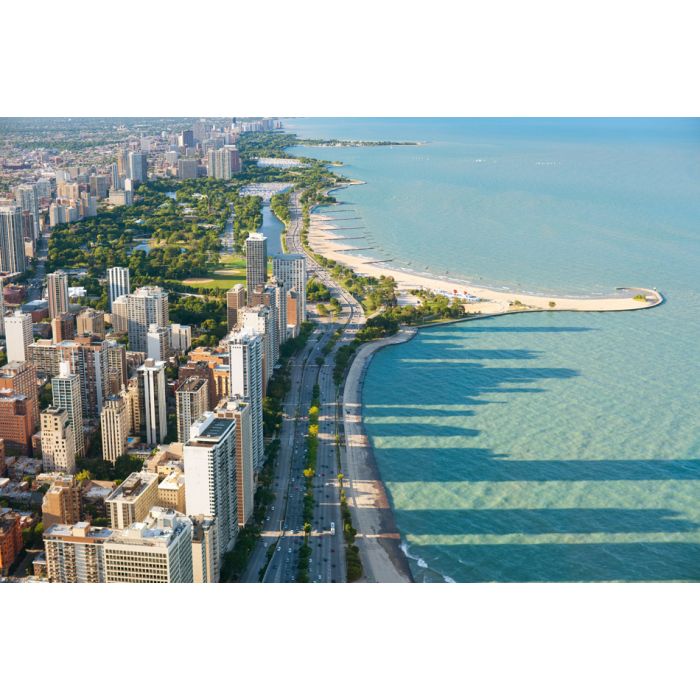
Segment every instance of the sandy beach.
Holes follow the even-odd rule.
[[[344,222],[319,213],[312,213],[309,234],[309,244],[314,251],[349,267],[359,274],[370,276],[390,275],[397,281],[399,295],[407,296],[410,289],[422,289],[451,296],[455,294],[464,298],[468,312],[486,314],[496,314],[522,310],[571,311],[627,311],[655,307],[663,302],[663,297],[658,291],[639,287],[619,288],[616,294],[609,297],[584,297],[540,295],[498,290],[472,284],[468,280],[452,277],[443,279],[410,271],[393,268],[390,262],[381,264],[371,259],[366,259],[352,253],[353,248],[361,247],[356,240],[348,240],[353,232],[353,226],[341,226]],[[644,296],[644,301],[633,298],[640,294]],[[477,299],[466,299],[466,294]],[[337,205],[339,209],[344,205]]]

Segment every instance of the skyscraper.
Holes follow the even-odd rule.
[[[37,427],[39,420],[39,407],[37,384],[37,374],[35,366],[32,362],[9,362],[0,369],[0,389],[10,389],[16,394],[20,394],[26,397],[30,411],[31,423],[32,429]]]
[[[107,270],[108,276],[108,295],[110,312],[112,309],[112,305],[115,299],[119,297],[130,293],[130,273],[129,268],[117,267],[112,267]]]
[[[67,410],[74,436],[76,456],[83,456],[85,449],[83,427],[83,413],[80,380],[77,374],[72,374],[70,370],[70,362],[62,361],[59,368],[59,374],[52,379],[52,385],[53,403],[55,407]]]
[[[165,442],[167,433],[167,405],[165,371],[165,362],[157,361],[149,358],[138,370],[140,415],[144,425],[145,440],[148,445],[154,445]]]
[[[233,330],[238,321],[238,310],[246,305],[245,300],[245,289],[243,285],[239,283],[227,291],[226,297],[227,315],[227,323],[229,331]]]
[[[199,377],[190,376],[184,379],[178,386],[176,390],[176,405],[178,436],[178,442],[185,443],[190,439],[190,427],[202,417],[207,410],[209,401],[208,381]]]
[[[262,233],[251,233],[246,241],[246,260],[247,264],[246,275],[246,282],[248,298],[250,298],[256,286],[260,285],[264,286],[267,278],[267,239]]]
[[[77,335],[84,335],[95,336],[103,339],[105,335],[104,312],[90,308],[85,308],[77,315]]]
[[[24,246],[22,214],[22,208],[14,205],[0,207],[0,272],[16,273],[26,271],[26,262]]]
[[[111,185],[110,189],[117,190],[121,190],[121,179],[119,173],[119,168],[117,163],[112,163],[111,168]]]
[[[231,179],[233,174],[240,172],[241,168],[241,161],[236,146],[228,145],[222,148],[210,150],[208,154],[208,176],[218,179]]]
[[[39,202],[40,198],[39,193],[39,188],[34,184],[24,184],[16,187],[14,192],[17,205],[21,208],[23,212],[27,212],[31,213],[33,220],[32,224],[33,228],[32,232],[32,236],[35,241],[39,235],[39,223],[40,217]]]
[[[5,331],[7,356],[8,362],[23,362],[27,360],[27,348],[33,342],[32,319],[30,314],[17,310],[13,315],[5,317]]]
[[[275,323],[269,307],[258,305],[253,307],[245,307],[239,310],[239,328],[244,329],[249,329],[259,334],[262,338],[263,350],[263,359],[262,363],[263,379],[262,391],[264,397],[267,384],[272,375],[276,361],[275,342],[276,332]]]
[[[263,395],[263,337],[250,329],[243,329],[230,335],[230,397],[242,397],[244,401],[250,405],[253,461],[253,465],[256,472],[263,467],[264,455],[262,405]]]
[[[185,445],[183,451],[186,485],[186,513],[192,516],[213,516],[217,518],[219,539],[219,561],[225,553],[233,547],[238,531],[238,522],[236,476],[236,449],[235,420],[218,418],[208,412],[196,423],[191,427],[190,439]]]
[[[281,296],[278,292],[278,287],[275,279],[275,284],[270,283],[265,286],[257,286],[249,303],[251,307],[261,305],[269,309],[269,322],[266,327],[266,332],[269,332],[272,354],[272,362],[270,368],[270,377],[275,364],[279,358],[279,347],[282,341],[279,329],[279,318],[281,314],[286,318],[286,313],[280,314],[280,309],[278,306],[278,300]],[[285,333],[284,337],[286,337],[286,320],[285,323]],[[286,298],[284,306],[286,307]]]
[[[129,431],[129,419],[126,401],[122,396],[113,395],[106,398],[100,417],[103,459],[115,463],[118,458],[127,452],[127,439]]]
[[[50,273],[46,276],[46,280],[49,308],[49,315],[52,319],[69,310],[68,275],[63,272]]]
[[[148,286],[136,289],[134,293],[127,295],[127,302],[129,349],[133,351],[147,352],[147,336],[149,327],[152,323],[160,327],[169,325],[169,317],[168,294],[159,287]]]
[[[236,452],[238,516],[239,527],[245,526],[252,514],[254,504],[255,484],[253,460],[252,429],[250,406],[241,397],[237,396],[231,399],[225,399],[220,402],[215,411],[215,415],[220,418],[231,418],[236,420]]]
[[[147,157],[145,153],[134,152],[130,152],[128,156],[128,176],[132,181],[134,183],[143,182],[147,182]]]
[[[44,469],[50,471],[59,471],[71,473],[75,472],[76,456],[75,439],[67,410],[63,408],[49,407],[41,411],[41,442],[42,460]]]
[[[159,326],[155,324],[150,324],[147,334],[147,345],[146,356],[156,360],[167,361],[171,353],[170,346],[170,330],[169,326]]]
[[[291,318],[289,313],[287,313],[287,323],[293,325],[299,325],[306,320],[306,263],[305,256],[300,254],[278,254],[273,257],[272,263],[273,267],[273,274],[276,279],[284,284],[285,292],[295,289],[298,295],[297,312],[297,319]]]

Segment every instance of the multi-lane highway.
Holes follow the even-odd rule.
[[[309,580],[313,582],[341,582],[346,580],[343,534],[339,503],[338,466],[336,455],[335,442],[342,411],[333,377],[334,355],[338,348],[350,342],[364,321],[362,310],[357,301],[349,295],[303,250],[300,239],[301,217],[298,195],[294,193],[290,206],[291,220],[287,233],[287,245],[290,252],[304,254],[307,258],[307,271],[321,280],[341,303],[341,310],[336,318],[317,317],[318,325],[306,346],[291,361],[291,389],[285,403],[276,476],[274,483],[275,499],[267,511],[264,531],[260,542],[252,554],[244,581],[259,581],[259,573],[265,566],[263,582],[293,582],[298,578],[299,550],[304,540],[303,504],[305,484],[303,475],[308,427],[308,411],[311,404],[314,384],[318,383],[320,391],[319,436],[316,471],[313,481],[314,505],[311,532],[308,539],[311,550],[309,565]],[[316,359],[323,356],[323,349],[338,328],[342,333],[320,367]]]

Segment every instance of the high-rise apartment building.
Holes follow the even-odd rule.
[[[121,267],[112,267],[107,270],[108,278],[108,291],[109,307],[111,312],[114,300],[122,296],[130,294],[130,273],[129,268]]]
[[[253,331],[262,337],[263,351],[262,369],[263,373],[263,397],[265,396],[267,383],[272,375],[276,359],[276,350],[275,346],[276,330],[274,319],[269,308],[261,305],[253,307],[245,307],[239,310],[239,328]]]
[[[241,162],[237,148],[233,145],[226,145],[221,148],[210,150],[208,154],[208,175],[213,178],[220,179],[229,179],[241,170]]]
[[[48,471],[58,471],[70,473],[75,472],[76,457],[75,439],[67,410],[63,408],[50,407],[41,411],[41,445],[43,468]]]
[[[165,370],[165,363],[148,358],[138,370],[139,401],[141,417],[146,444],[153,445],[165,442],[167,433],[167,414]]]
[[[73,474],[63,476],[57,476],[42,498],[42,522],[45,530],[57,523],[72,524],[77,523],[80,519],[81,484],[75,480]]]
[[[91,175],[89,181],[90,192],[98,201],[106,198],[108,190],[108,177],[104,175]]]
[[[251,233],[246,241],[246,286],[249,299],[257,286],[260,285],[264,286],[267,278],[267,239],[262,233]]]
[[[176,391],[176,403],[178,438],[178,442],[185,443],[190,439],[190,429],[193,424],[200,419],[208,409],[209,399],[208,381],[199,377],[190,376],[178,384]]]
[[[136,289],[134,293],[127,296],[128,332],[130,350],[135,351],[147,352],[147,336],[149,327],[153,324],[161,327],[169,325],[169,316],[168,293],[159,287],[148,286]]]
[[[8,206],[0,206],[0,272],[15,273],[26,271],[26,261],[24,244],[22,210],[20,206],[12,205]]]
[[[80,336],[73,340],[60,342],[56,346],[60,359],[70,362],[71,371],[79,376],[83,415],[85,419],[98,421],[105,397],[109,394],[109,343],[96,337]]]
[[[127,527],[133,523],[143,521],[152,507],[156,505],[158,494],[158,475],[146,472],[133,472],[105,499],[105,504],[112,529],[121,529]]]
[[[53,319],[61,314],[69,311],[68,275],[64,272],[49,273],[46,277],[47,292],[49,307],[49,316]]]
[[[108,378],[107,385],[107,395],[112,395],[119,394],[127,384],[128,380],[128,375],[126,353],[125,347],[112,340],[106,341],[107,365]]]
[[[31,450],[31,439],[35,429],[32,423],[32,409],[28,398],[22,394],[18,394],[10,389],[0,389],[0,439],[3,439],[6,448],[18,451],[27,456]]]
[[[227,418],[236,420],[236,456],[237,480],[238,522],[241,527],[247,523],[252,515],[254,504],[255,484],[253,460],[253,443],[250,407],[240,396],[220,402],[215,411],[215,415],[220,418]]]
[[[263,353],[263,338],[249,328],[230,334],[229,341],[230,363],[230,397],[241,397],[250,407],[253,461],[254,470],[258,471],[263,467],[264,455],[262,406],[263,396],[263,371],[262,367]]]
[[[128,295],[123,295],[114,300],[111,305],[110,320],[114,333],[123,334],[128,332]]]
[[[21,551],[23,546],[22,530],[20,524],[20,516],[12,511],[6,512],[0,512],[0,576],[4,576],[9,570]]]
[[[4,318],[5,324],[5,332],[7,357],[9,362],[24,362],[29,359],[27,353],[27,348],[33,341],[32,318],[30,314],[18,310],[12,315]]]
[[[254,291],[249,306],[254,307],[261,305],[269,310],[269,318],[267,319],[265,332],[270,334],[270,342],[272,353],[272,361],[268,378],[271,376],[273,368],[279,359],[279,348],[282,341],[279,331],[279,316],[283,314],[286,318],[286,313],[281,314],[278,304],[281,288],[274,284],[270,283],[265,286],[258,286]]]
[[[117,163],[112,163],[110,170],[110,190],[121,190],[121,178],[119,174],[119,167]]]
[[[34,183],[31,184],[23,184],[16,187],[14,191],[16,204],[25,212],[31,213],[32,219],[32,230],[31,235],[35,241],[39,236],[40,206],[40,196],[39,187]]]
[[[177,176],[179,180],[193,179],[198,177],[198,160],[191,158],[184,158],[177,161]]]
[[[78,457],[84,455],[85,449],[83,426],[83,411],[79,376],[71,371],[69,362],[61,361],[59,367],[59,374],[52,379],[52,385],[53,403],[56,408],[66,409],[73,432],[75,444],[75,452]]]
[[[188,325],[174,323],[170,325],[170,346],[173,353],[184,354],[190,349],[192,341],[191,327]]]
[[[298,293],[297,314],[296,320],[287,312],[287,324],[299,326],[306,320],[306,263],[305,256],[300,254],[278,254],[273,256],[272,263],[274,277],[285,286],[285,291],[294,290]]]
[[[132,181],[134,183],[147,182],[148,178],[147,173],[147,157],[145,153],[133,152],[129,152],[128,157],[128,176]]]
[[[158,505],[166,508],[170,508],[180,513],[185,513],[186,509],[185,484],[185,480],[183,472],[179,469],[173,469],[158,485]]]
[[[159,326],[155,324],[150,324],[147,334],[147,343],[146,356],[161,361],[167,361],[171,354],[170,345],[170,326]]]
[[[115,463],[118,458],[127,452],[127,440],[129,432],[129,419],[127,403],[124,397],[117,395],[106,397],[100,417],[102,444],[102,455],[105,460]]]
[[[213,413],[206,413],[204,417],[190,428],[190,439],[185,445],[183,450],[186,484],[186,513],[192,516],[211,516],[217,518],[219,539],[219,564],[225,552],[233,547],[238,531],[237,495],[236,484],[235,420],[216,418]]]
[[[238,320],[238,310],[246,306],[245,295],[245,287],[239,283],[227,291],[226,297],[227,317],[227,323],[229,332],[237,326]]]

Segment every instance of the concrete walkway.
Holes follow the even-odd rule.
[[[343,399],[345,442],[345,455],[343,472],[346,479],[346,495],[357,532],[356,543],[358,547],[364,571],[364,580],[368,582],[413,582],[406,558],[400,547],[401,542],[384,485],[379,476],[372,450],[365,432],[362,420],[362,387],[367,368],[374,352],[384,347],[410,340],[417,331],[413,328],[403,328],[394,336],[365,344],[360,347],[349,370],[345,385]]]

